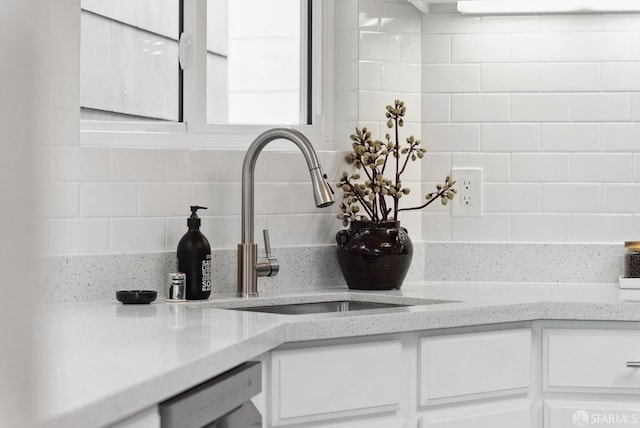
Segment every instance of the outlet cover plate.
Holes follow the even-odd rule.
[[[475,217],[482,216],[482,189],[483,185],[482,180],[483,173],[482,168],[452,168],[451,174],[456,183],[454,187],[459,192],[452,201],[452,216],[470,216]]]

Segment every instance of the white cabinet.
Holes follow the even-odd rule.
[[[546,400],[544,404],[544,412],[545,416],[544,424],[545,428],[571,428],[589,426],[605,426],[608,428],[624,428],[640,425],[640,403],[636,402],[616,402],[566,401]]]
[[[270,396],[271,422],[272,426],[327,420],[341,417],[354,416],[393,411],[399,408],[402,386],[401,342],[397,340],[384,340],[380,341],[354,344],[322,346],[275,351],[271,353]]]
[[[544,364],[545,368],[544,389],[548,391],[579,391],[592,392],[596,391],[622,393],[640,393],[640,330],[572,329],[546,329],[543,335],[545,353]]]
[[[531,402],[525,396],[529,390],[531,382],[532,335],[530,328],[479,332],[420,338],[418,366],[419,370],[419,402],[426,410],[420,418],[421,428],[466,428],[472,426],[476,428],[530,428],[532,424]],[[430,406],[448,404],[433,410]],[[480,399],[486,400],[478,405]]]
[[[635,325],[630,328],[580,328],[594,323],[587,323],[580,325],[574,324],[575,328],[543,328],[542,333],[542,392],[544,428],[570,428],[588,426],[606,426],[610,428],[640,426],[640,368],[635,363],[640,362],[640,332]]]
[[[360,338],[351,343],[347,340],[290,345],[272,352],[267,358],[269,369],[265,382],[266,400],[266,427],[290,426],[297,428],[312,426],[318,428],[400,428],[421,426],[425,428],[460,428],[468,426],[494,428],[531,428],[531,403],[527,396],[530,385],[532,336],[529,327],[442,335],[410,333],[368,339]]]
[[[448,401],[455,401],[456,397],[463,397],[467,399],[475,395],[484,397],[504,395],[508,395],[519,392],[526,392],[530,384],[531,348],[532,339],[530,329],[516,329],[421,338],[419,363],[420,381],[420,405],[426,405]]]
[[[531,405],[528,400],[520,399],[515,400],[502,400],[488,404],[472,405],[464,405],[432,411],[420,418],[420,428],[522,428],[531,426]]]

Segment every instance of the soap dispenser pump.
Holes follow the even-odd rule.
[[[179,242],[177,249],[177,261],[179,271],[186,274],[186,289],[185,296],[187,300],[197,300],[206,299],[210,296],[211,290],[211,251],[209,243],[207,239],[200,231],[201,220],[197,214],[198,210],[208,208],[200,206],[191,206],[191,215],[187,220],[188,230]]]

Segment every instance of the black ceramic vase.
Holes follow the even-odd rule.
[[[337,246],[337,257],[341,270],[349,288],[363,290],[382,290],[399,289],[402,285],[411,263],[413,252],[413,246],[406,229],[402,228],[399,221],[382,222],[360,221],[353,221],[349,230],[341,230],[336,234]]]

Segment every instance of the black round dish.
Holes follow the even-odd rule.
[[[157,296],[157,291],[151,290],[121,290],[116,292],[116,299],[124,304],[148,304],[156,300]]]

